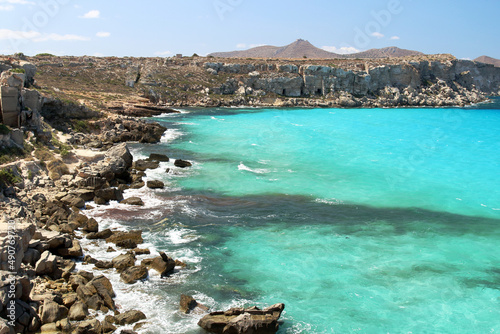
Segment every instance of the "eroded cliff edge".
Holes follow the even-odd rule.
[[[205,107],[238,106],[377,107],[406,106],[445,106],[464,105],[485,101],[488,95],[498,95],[500,91],[500,68],[478,62],[457,59],[450,55],[416,56],[386,59],[336,59],[324,60],[302,59],[233,59],[206,57],[160,58],[72,57],[45,56],[25,57],[37,67],[37,87],[43,94],[119,113],[139,115],[162,113],[161,109],[156,110],[151,107],[183,107],[188,106]],[[137,110],[138,101],[149,104],[149,110]],[[17,59],[0,58],[1,62],[7,67]]]

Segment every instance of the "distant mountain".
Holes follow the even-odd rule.
[[[336,54],[316,47],[306,40],[299,39],[288,45],[282,47],[270,46],[261,46],[242,51],[220,52],[212,53],[207,56],[230,58],[291,58],[295,59],[307,57],[313,59],[353,58],[375,58],[400,57],[414,55],[424,55],[420,52],[402,49],[395,47],[390,47],[379,49],[374,49],[352,54]]]
[[[420,55],[424,55],[424,53],[416,51],[411,50],[401,49],[397,47],[391,46],[392,47],[387,47],[379,49],[372,49],[365,51],[357,53],[345,55],[349,58],[386,58],[412,56]]]
[[[255,58],[304,58],[304,56],[308,58],[319,59],[344,58],[342,55],[329,52],[316,47],[306,40],[299,39],[288,45],[282,47],[270,46],[261,46],[242,51],[222,52],[211,53],[209,56],[230,58],[248,58],[246,57]]]
[[[500,67],[500,59],[498,59],[486,56],[482,56],[475,59],[473,60],[475,61],[484,63],[491,64],[497,67]]]

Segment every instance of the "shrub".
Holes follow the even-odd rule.
[[[37,57],[55,57],[55,55],[48,53],[40,53],[35,56]]]
[[[9,169],[3,168],[5,169],[0,169],[0,187],[4,188],[14,184],[20,181],[21,181],[20,177],[16,176],[11,169]]]
[[[3,135],[10,133],[10,131],[11,131],[9,127],[3,124],[0,124],[0,134]]]
[[[17,68],[9,70],[13,73],[20,73],[24,74],[25,72],[26,71],[22,68]]]

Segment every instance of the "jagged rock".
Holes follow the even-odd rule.
[[[175,160],[174,165],[180,168],[192,167],[192,163],[191,162],[180,159],[176,159],[178,160]]]
[[[119,271],[121,271],[127,268],[131,267],[135,265],[135,260],[136,260],[134,255],[129,253],[125,253],[127,254],[122,254],[112,259],[112,261],[113,267]]]
[[[135,242],[136,244],[140,244],[143,243],[142,232],[141,230],[132,230],[134,231],[129,231],[125,232],[121,231],[114,232],[113,235],[106,239],[107,242],[112,243],[116,243],[125,240],[131,240]]]
[[[84,285],[79,285],[75,292],[77,293],[79,300],[80,300],[85,303],[88,307],[94,310],[99,310],[104,304],[103,300],[101,298],[97,292],[96,288],[92,285],[92,284],[88,283]]]
[[[115,326],[111,323],[105,320],[102,323],[102,329],[103,333],[111,333],[113,332],[118,328]]]
[[[165,276],[172,272],[174,270],[175,266],[175,261],[164,253],[160,251],[160,256],[156,257],[152,259],[146,259],[141,262],[144,265],[151,269],[155,270],[161,274],[161,276]]]
[[[132,240],[128,239],[127,240],[123,240],[116,243],[116,246],[119,247],[127,249],[133,249],[137,248],[137,244]]]
[[[135,266],[128,268],[121,272],[120,277],[124,282],[128,284],[132,284],[140,280],[146,279],[148,276],[148,271],[146,267],[146,266],[141,265],[139,266]]]
[[[94,264],[96,268],[103,269],[108,269],[113,268],[113,263],[110,261],[105,261],[99,260]]]
[[[147,181],[147,187],[151,189],[163,189],[164,187],[164,183],[162,181],[156,180],[150,180],[152,181]]]
[[[89,280],[82,276],[77,274],[73,274],[75,275],[71,275],[69,279],[69,283],[74,291],[76,291],[79,286],[87,284]]]
[[[113,234],[113,233],[110,229],[106,229],[98,232],[92,232],[87,234],[86,237],[86,238],[90,240],[99,239],[106,239],[112,236]]]
[[[82,229],[85,232],[98,232],[99,228],[99,224],[98,223],[94,218],[89,218]]]
[[[163,154],[151,153],[148,159],[150,160],[154,160],[162,162],[167,162],[169,161],[169,157]]]
[[[110,187],[111,188],[107,188],[96,190],[95,192],[95,196],[103,199],[107,202],[111,200],[114,200],[119,201],[123,200],[123,193],[119,189]]]
[[[126,199],[122,201],[121,200],[121,204],[132,205],[140,206],[144,206],[144,203],[141,198],[137,197],[131,197]]]
[[[84,320],[88,315],[89,313],[87,305],[82,302],[77,301],[70,308],[68,316],[69,320],[78,321]]]
[[[139,171],[144,171],[148,169],[155,169],[159,167],[159,161],[155,160],[144,159],[142,160],[138,160],[133,163],[133,168]]]
[[[144,255],[149,254],[151,253],[149,249],[142,249],[136,248],[132,250],[134,251],[133,252],[137,255]]]
[[[208,311],[208,307],[205,306],[199,303],[191,296],[186,295],[182,294],[180,300],[180,311],[183,313],[188,314],[193,312],[195,313],[199,313]]]
[[[69,170],[67,166],[62,160],[57,159],[51,161],[47,164],[47,168],[49,172],[49,178],[52,180],[59,180],[63,174],[64,175],[69,174]]]
[[[126,143],[121,143],[108,150],[106,153],[106,157],[111,158],[118,159],[122,159],[125,163],[126,168],[130,168],[132,166],[133,158],[132,154],[130,152]]]
[[[139,181],[133,182],[130,186],[131,189],[139,189],[145,186],[145,182],[141,180]]]
[[[88,284],[92,284],[103,301],[105,306],[113,311],[116,308],[113,299],[115,297],[115,293],[113,289],[110,281],[105,276],[101,275],[91,280]]]
[[[100,321],[96,319],[90,319],[92,320],[88,320],[80,322],[72,333],[73,334],[101,334],[102,332],[102,327]]]
[[[58,320],[65,318],[68,314],[68,309],[64,306],[58,304],[52,301],[46,301],[43,306],[42,312],[41,315],[41,320],[42,324],[45,324],[55,322]]]
[[[70,248],[63,248],[57,249],[58,256],[59,255],[63,257],[72,257],[74,258],[83,256],[83,250],[78,240],[74,239],[72,243],[72,247]]]
[[[124,325],[132,324],[141,320],[147,319],[144,313],[140,311],[136,310],[130,310],[115,316],[116,322],[118,324],[123,326]]]
[[[198,325],[207,331],[214,333],[229,334],[241,334],[260,333],[267,334],[276,333],[279,328],[278,320],[285,306],[284,304],[276,304],[263,310],[254,307],[246,309],[240,308],[234,308],[224,312],[213,312],[203,317],[198,323]]]
[[[36,274],[39,275],[52,274],[56,268],[56,256],[55,256],[48,251],[44,251],[41,255],[40,259],[36,262],[35,269]]]
[[[69,309],[77,302],[78,298],[77,294],[75,293],[69,293],[63,296],[63,305]]]

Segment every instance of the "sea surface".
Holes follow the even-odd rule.
[[[146,205],[140,208],[114,203],[87,211],[103,226],[124,229],[142,229],[146,244],[156,255],[160,250],[189,264],[166,279],[151,271],[149,280],[131,285],[121,283],[117,274],[110,272],[117,295],[117,304],[126,309],[141,309],[148,317],[148,322],[139,332],[144,333],[203,333],[196,324],[202,315],[185,315],[177,312],[180,294],[189,294],[213,310],[255,305],[265,307],[282,301],[286,306],[279,333],[500,333],[500,99],[491,103],[465,108],[328,109],[193,109],[152,118],[169,128],[160,144],[130,144],[135,159],[145,158],[151,153],[161,153],[173,158],[154,170],[148,170],[146,179],[164,180],[166,188],[162,190],[127,190],[124,197],[141,196]],[[97,259],[112,258],[120,252],[105,252],[107,245],[86,242],[85,246]],[[173,159],[193,161],[193,167],[183,169],[173,166]]]

